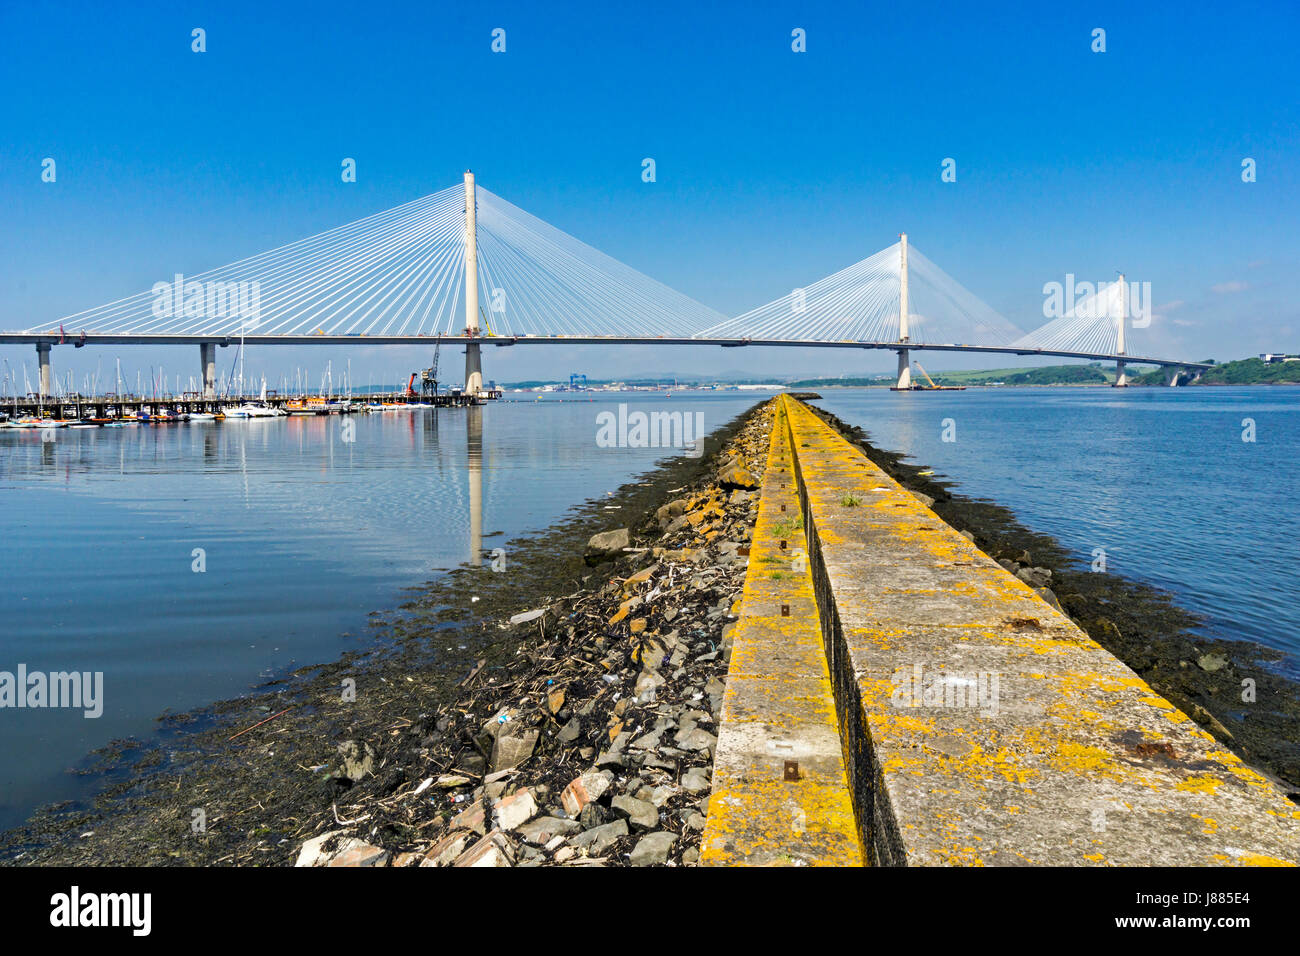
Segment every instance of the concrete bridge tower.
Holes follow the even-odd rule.
[[[904,343],[909,341],[909,298],[907,252],[907,233],[901,233],[900,239],[899,337],[898,342]],[[912,384],[910,366],[910,350],[902,347],[898,352],[898,375],[896,389],[910,389]]]
[[[1125,338],[1125,326],[1128,307],[1128,290],[1124,274],[1120,272],[1118,281],[1119,287],[1117,354],[1124,355],[1126,347]],[[1117,369],[1114,387],[1128,387],[1128,383],[1125,366],[1123,359],[1117,361]],[[1108,297],[1113,306],[1115,297]]]
[[[38,342],[36,346],[39,370],[38,381],[39,397],[43,399],[51,394],[52,386],[51,352],[52,348],[51,344],[46,342]]]
[[[206,399],[213,399],[216,395],[216,342],[211,342],[200,343],[200,361],[203,385],[202,392],[202,397]]]
[[[476,203],[475,180],[472,171],[467,170],[464,175],[466,231],[465,272],[465,300],[466,336],[478,336],[480,328],[478,297],[476,225]],[[465,392],[473,401],[482,389],[482,379],[480,346],[476,341],[466,344]]]

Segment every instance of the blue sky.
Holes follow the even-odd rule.
[[[1266,350],[1300,351],[1300,238],[1297,231],[1300,14],[1293,5],[1077,4],[614,4],[68,4],[7,1],[0,16],[0,328],[24,328],[146,289],[175,272],[196,273],[388,208],[455,183],[467,166],[494,192],[643,272],[729,315],[759,305],[876,252],[905,229],[916,246],[986,302],[1026,329],[1042,323],[1043,284],[1065,277],[1150,280],[1158,317],[1140,339],[1146,351],[1190,359],[1231,358]],[[604,376],[653,372],[864,373],[890,368],[889,353],[574,351],[488,350],[487,377],[508,380],[578,371]],[[297,366],[352,361],[354,377],[389,381],[428,360],[420,349],[251,350],[248,363],[274,379]],[[185,376],[197,374],[197,348],[54,351],[56,370],[160,364]],[[4,347],[10,365],[35,360],[31,347]],[[340,182],[341,158],[357,159],[358,182]],[[944,157],[957,159],[957,183],[939,181]],[[190,51],[192,28],[207,30],[207,53]],[[1241,182],[1242,158],[1257,161],[1258,182]],[[657,182],[641,182],[642,158],[656,159]],[[506,29],[507,53],[490,51],[494,27]],[[807,31],[807,53],[791,52],[793,28]],[[57,182],[41,182],[43,158],[57,160]],[[1090,51],[1095,27],[1106,29],[1106,53]]]

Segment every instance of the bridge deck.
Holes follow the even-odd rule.
[[[508,347],[519,345],[706,346],[729,348],[760,347],[930,351],[1066,358],[1094,361],[1113,361],[1204,370],[1210,368],[1208,364],[1173,359],[1110,353],[948,343],[870,341],[648,336],[505,335],[451,336],[417,335],[285,335],[248,335],[243,340],[246,345],[418,345],[422,346],[479,344],[483,346]],[[46,333],[20,332],[0,332],[0,345],[11,344],[68,345],[178,345],[213,344],[226,347],[239,345],[239,334],[134,334],[126,335],[68,332],[64,336],[54,331]]]

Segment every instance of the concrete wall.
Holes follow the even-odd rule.
[[[1276,786],[1227,751],[1057,610],[945,523],[800,402],[781,397],[807,542],[808,560],[860,839],[871,862],[887,865],[1293,865],[1300,856],[1300,811]]]

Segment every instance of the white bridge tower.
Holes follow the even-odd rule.
[[[899,297],[899,343],[909,342],[909,283],[907,258],[908,242],[906,233],[901,233],[900,238],[900,274]],[[912,384],[910,365],[910,349],[900,348],[898,352],[898,374],[896,388],[902,390],[910,389]]]
[[[1117,355],[1126,355],[1125,330],[1125,325],[1129,302],[1128,289],[1124,273],[1119,273],[1118,313]],[[1115,387],[1128,387],[1128,382],[1124,360],[1117,360]],[[1108,296],[1109,301],[1114,304],[1116,296]]]
[[[471,337],[478,336],[480,331],[478,292],[476,225],[476,199],[474,174],[468,170],[464,174],[466,235],[465,256],[465,305],[466,335]],[[482,390],[482,379],[480,345],[475,341],[466,344],[465,381],[465,394],[474,402]]]

